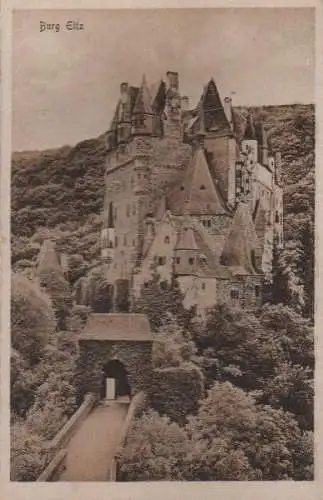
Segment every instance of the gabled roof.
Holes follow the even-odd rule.
[[[145,75],[143,75],[142,83],[139,89],[135,105],[133,111],[134,114],[152,114],[153,112],[151,105],[151,99],[147,85]]]
[[[118,341],[139,342],[153,341],[153,338],[147,316],[143,314],[120,314],[92,314],[89,318],[80,336],[80,340]]]
[[[168,204],[173,213],[178,215],[183,214],[222,214],[227,212],[224,205],[222,198],[218,190],[213,181],[203,149],[199,146],[195,152],[193,157],[187,169],[182,182],[175,188],[169,197]]]
[[[232,227],[226,240],[221,257],[221,263],[226,266],[234,268],[241,268],[245,270],[247,274],[257,274],[253,264],[252,252],[255,252],[259,247],[259,243],[248,205],[246,203],[240,202],[236,210],[232,223]]]

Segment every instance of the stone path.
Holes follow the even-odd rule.
[[[115,401],[101,406],[96,407],[88,416],[76,432],[67,446],[66,468],[60,477],[59,481],[107,481],[110,467],[118,446],[122,425],[128,410],[128,404],[121,402]]]

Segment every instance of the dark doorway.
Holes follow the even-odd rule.
[[[101,399],[105,399],[106,395],[106,383],[107,378],[111,378],[115,380],[115,397],[117,398],[123,396],[131,396],[130,386],[128,380],[127,372],[124,366],[120,361],[115,359],[116,360],[112,360],[106,364],[103,370],[102,376],[101,391],[100,395]]]

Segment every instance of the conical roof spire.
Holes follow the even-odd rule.
[[[133,112],[135,114],[152,114],[153,112],[151,105],[151,99],[148,88],[145,75],[144,73],[142,80],[141,86],[140,86]]]
[[[246,140],[256,140],[257,138],[257,136],[253,118],[252,114],[249,113],[247,117],[246,127],[244,133],[243,139]]]

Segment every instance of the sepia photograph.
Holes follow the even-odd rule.
[[[315,93],[315,8],[255,8],[14,10],[12,16],[11,310],[10,407],[10,480],[15,482],[314,481],[314,441]]]

